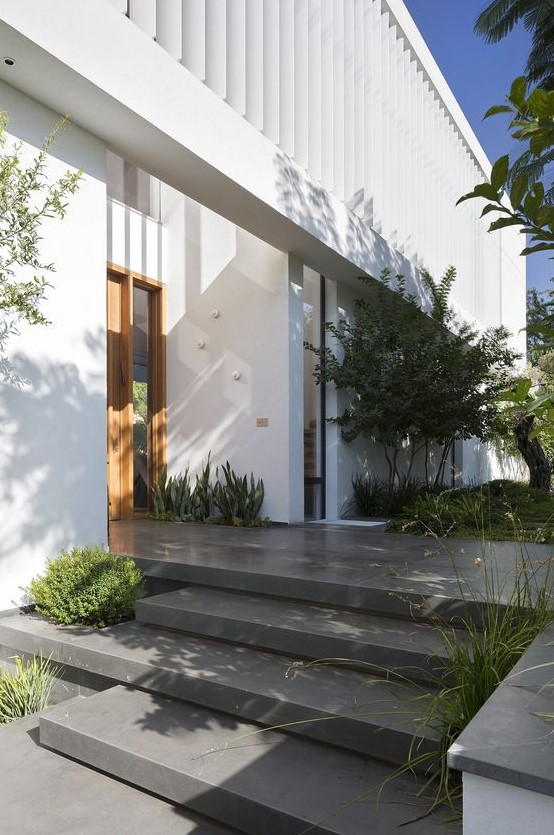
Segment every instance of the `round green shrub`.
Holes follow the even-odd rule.
[[[100,546],[85,546],[62,552],[59,557],[47,561],[45,573],[31,581],[29,591],[37,610],[46,617],[62,624],[82,624],[104,627],[133,617],[135,600],[141,595],[143,575],[136,567],[133,561],[104,551]]]

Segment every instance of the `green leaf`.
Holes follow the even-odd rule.
[[[528,189],[528,175],[522,171],[514,180],[509,193],[510,201],[514,209],[520,208],[523,200]]]
[[[497,220],[490,224],[488,232],[493,231],[507,227],[516,225],[519,226],[520,224],[520,219],[513,217],[507,218],[501,218]]]
[[[529,110],[536,116],[552,116],[551,105],[548,93],[544,90],[540,88],[536,88],[530,95],[527,101]]]
[[[526,111],[526,96],[527,84],[525,76],[518,76],[512,83],[508,99],[521,111]]]
[[[509,168],[509,155],[504,155],[497,160],[493,165],[490,177],[490,184],[497,192],[504,187],[508,176]]]
[[[522,250],[520,254],[525,256],[536,252],[543,251],[554,251],[554,243],[541,243],[531,246],[527,247]]]
[[[507,105],[497,105],[489,108],[483,116],[483,120],[488,118],[493,115],[501,113],[513,113],[513,108]]]

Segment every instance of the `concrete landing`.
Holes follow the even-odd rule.
[[[428,538],[384,533],[380,529],[310,524],[298,526],[249,529],[218,526],[137,520],[110,523],[110,547],[112,551],[132,556],[149,575],[184,582],[349,607],[407,619],[428,619],[438,614],[446,618],[465,617],[466,609],[462,599],[462,589],[468,598],[481,599],[488,584],[507,595],[524,557],[534,564],[539,564],[550,557],[550,546],[514,543],[488,542]]]

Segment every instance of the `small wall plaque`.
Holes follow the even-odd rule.
[[[258,417],[256,420],[256,426],[257,428],[261,428],[268,427],[269,423],[269,419],[266,417]]]

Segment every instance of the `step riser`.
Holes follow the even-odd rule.
[[[478,619],[480,606],[478,602],[469,602],[468,609],[461,601],[443,597],[434,597],[401,590],[394,592],[389,588],[363,587],[299,578],[239,571],[150,559],[142,557],[133,557],[137,565],[148,577],[184,584],[199,585],[269,596],[279,598],[317,603],[397,618],[432,623],[441,617],[453,624],[463,625],[469,614]]]
[[[403,670],[414,680],[426,683],[436,683],[437,662],[426,652],[420,652],[414,647],[413,651],[400,648],[382,647],[339,637],[288,631],[262,624],[244,623],[231,619],[220,618],[215,615],[204,615],[157,604],[152,600],[136,602],[136,618],[140,622],[185,633],[191,633],[273,651],[292,658],[298,657],[312,660],[325,659],[347,659],[351,665],[372,672],[396,671],[401,675]]]

